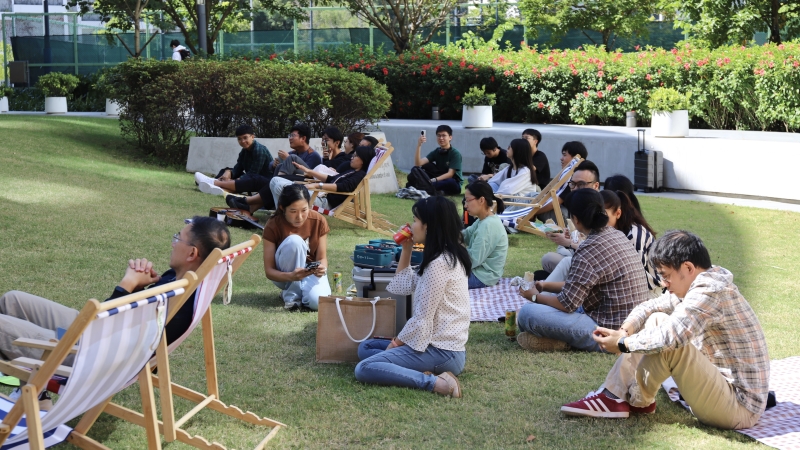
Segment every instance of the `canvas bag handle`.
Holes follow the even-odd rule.
[[[346,334],[350,340],[356,343],[360,343],[366,340],[372,335],[375,328],[376,322],[376,308],[375,304],[381,299],[378,296],[369,301],[372,305],[372,326],[366,337],[360,340],[357,340],[352,337],[348,329],[342,313],[340,303],[343,300],[340,298],[336,298],[336,306],[339,317],[343,328]],[[353,297],[346,297],[347,300],[351,300]]]

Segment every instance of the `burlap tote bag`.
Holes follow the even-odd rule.
[[[396,303],[394,299],[375,298],[371,299],[352,297],[329,297],[319,297],[317,334],[316,339],[316,361],[322,363],[359,362],[357,351],[359,343],[371,338],[376,335],[383,336],[395,336]]]

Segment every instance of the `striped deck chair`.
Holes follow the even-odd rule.
[[[136,380],[137,372],[140,382],[145,423],[149,424],[147,434],[149,448],[160,448],[160,440],[157,434],[154,397],[147,385],[150,381],[150,360],[160,343],[167,317],[167,298],[183,294],[189,283],[188,279],[183,279],[102,303],[92,299],[88,301],[60,341],[53,347],[45,361],[19,357],[11,362],[19,366],[29,366],[34,372],[23,388],[21,398],[15,404],[7,401],[0,402],[3,419],[0,429],[0,449],[42,449],[66,440],[80,448],[93,449],[107,449],[78,429],[70,431],[64,424],[98,405]],[[69,378],[52,410],[39,412],[38,396],[56,372]],[[75,354],[72,367],[61,366],[64,360],[71,353]]]
[[[575,156],[565,168],[560,172],[559,176],[550,181],[547,186],[534,197],[498,195],[504,202],[506,206],[517,206],[523,208],[497,215],[505,226],[544,237],[544,233],[534,227],[531,223],[541,208],[553,202],[558,203],[558,197],[565,189],[575,170],[583,159],[579,156]],[[553,210],[556,217],[556,223],[563,228],[568,228],[561,212],[561,208],[556,206]],[[528,201],[528,203],[521,202]]]
[[[311,204],[313,205],[314,201],[320,193],[344,195],[348,196],[340,205],[332,210],[323,209],[317,206],[312,206],[313,209],[321,214],[334,217],[363,228],[392,237],[397,227],[389,222],[384,216],[372,210],[370,199],[369,179],[380,168],[393,152],[393,147],[388,142],[382,146],[375,147],[376,153],[368,168],[367,174],[353,192],[337,192],[324,190],[312,187],[314,185],[307,185],[308,190],[312,193]]]
[[[262,448],[286,424],[267,418],[262,418],[250,412],[245,412],[234,406],[228,405],[220,401],[212,319],[210,305],[216,294],[226,287],[230,288],[232,275],[261,241],[260,236],[253,234],[250,240],[225,250],[215,249],[197,270],[198,281],[188,286],[187,290],[196,288],[195,301],[195,310],[190,327],[181,337],[167,346],[165,338],[160,342],[153,362],[158,369],[158,375],[150,375],[151,386],[159,388],[162,420],[158,422],[158,427],[167,442],[179,441],[203,449],[215,449],[222,450],[227,448],[217,442],[211,443],[201,436],[191,434],[182,428],[187,421],[205,408],[209,408],[245,422],[272,428],[268,435],[262,440],[256,448]],[[169,362],[169,354],[183,342],[201,322],[204,351],[207,394],[191,390],[172,381]],[[82,418],[83,426],[90,427],[99,416],[103,412],[141,426],[146,426],[146,419],[145,415],[111,402],[109,398],[101,407]],[[175,420],[174,395],[198,404],[183,417]],[[172,308],[168,321],[172,319],[172,314],[180,309],[181,303]]]

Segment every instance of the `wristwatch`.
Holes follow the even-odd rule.
[[[622,337],[618,340],[617,345],[619,350],[623,353],[630,353],[624,341],[625,341],[625,337]]]
[[[325,183],[320,182],[319,184],[319,188],[322,189],[324,184]]]

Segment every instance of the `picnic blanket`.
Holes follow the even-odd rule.
[[[776,406],[765,411],[758,423],[754,427],[737,431],[753,438],[766,445],[783,450],[794,449],[800,449],[800,379],[797,375],[800,370],[800,355],[780,360],[774,360],[770,362],[770,378],[769,389],[775,392],[777,402]],[[684,402],[680,401],[679,392],[671,377],[663,385],[671,400],[679,402],[685,407],[687,406]]]
[[[470,320],[473,322],[496,322],[500,316],[504,318],[507,310],[517,310],[530,301],[519,295],[519,287],[510,285],[511,278],[501,278],[496,286],[479,289],[473,289],[469,290],[470,298],[471,316]]]

